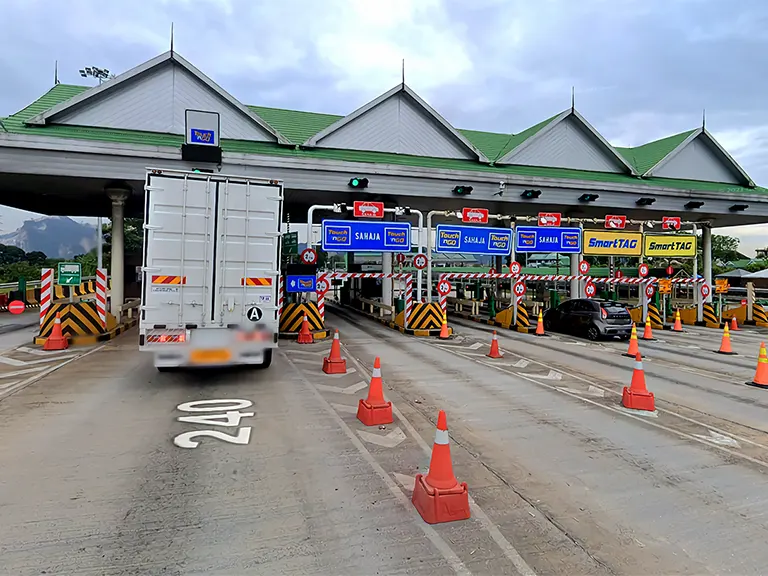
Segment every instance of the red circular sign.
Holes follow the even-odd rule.
[[[512,261],[510,265],[510,273],[515,275],[520,274],[522,268],[520,263],[516,261]]]
[[[516,296],[521,297],[525,295],[527,289],[525,283],[521,282],[517,282],[514,286],[514,292]]]
[[[666,270],[667,275],[669,276],[673,275],[674,271],[673,267],[672,266],[668,266]]]
[[[19,314],[23,313],[26,307],[23,301],[18,300],[13,300],[8,305],[8,310],[13,314]]]
[[[741,305],[744,306],[748,305],[747,304],[747,300],[746,299],[742,299],[741,301]]]
[[[439,282],[438,287],[438,293],[443,296],[447,296],[450,293],[451,289],[451,284],[447,280],[443,280]]]
[[[615,274],[615,278],[623,278],[623,272],[620,270],[616,270]]]
[[[708,284],[706,283],[702,283],[700,290],[702,297],[707,298],[710,294],[710,288]]]
[[[316,283],[316,292],[319,294],[325,294],[329,289],[329,284],[327,280],[325,279],[319,279]]]
[[[495,274],[497,273],[495,267],[494,269],[493,267],[489,269],[488,273],[491,274]]]
[[[649,299],[653,297],[656,291],[655,287],[653,284],[649,283],[645,285],[645,293],[647,297]]]
[[[578,267],[580,273],[583,274],[588,274],[590,269],[590,264],[585,260],[580,261]]]
[[[396,259],[397,263],[402,265],[405,262],[406,258],[405,254],[401,253],[399,253],[396,255]]]
[[[415,255],[413,259],[413,263],[414,267],[420,270],[426,268],[427,264],[427,258],[425,254],[420,254]]]
[[[302,251],[300,256],[302,261],[306,264],[315,264],[317,261],[317,252],[312,248],[307,248]]]
[[[649,272],[649,267],[646,263],[641,263],[638,267],[638,273],[641,278],[644,278],[648,276]]]
[[[586,283],[584,290],[587,298],[591,298],[595,296],[596,294],[596,287],[594,283],[590,281]]]

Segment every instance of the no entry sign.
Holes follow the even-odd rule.
[[[8,304],[8,310],[13,314],[19,314],[23,313],[25,309],[25,303],[19,300],[14,300]]]
[[[590,264],[585,260],[583,260],[579,263],[578,268],[580,273],[583,274],[588,274],[590,269]]]

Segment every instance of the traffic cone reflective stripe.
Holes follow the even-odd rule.
[[[730,330],[733,331],[739,331],[741,330],[738,325],[736,316],[733,316],[731,321],[731,325]]]
[[[45,341],[43,349],[49,351],[64,350],[68,348],[68,338],[63,335],[61,324],[60,313],[57,311],[51,333]]]
[[[375,426],[392,423],[393,421],[392,403],[385,400],[383,393],[383,383],[381,375],[380,362],[380,358],[376,357],[374,363],[368,394],[365,400],[359,400],[357,415],[358,420],[367,426]]]
[[[494,329],[490,350],[487,356],[491,358],[498,359],[503,358],[503,355],[500,353],[496,331]]]
[[[536,330],[534,335],[540,336],[545,335],[543,320],[543,315],[541,310],[539,310]]]
[[[467,519],[470,515],[467,484],[458,482],[454,475],[450,452],[449,437],[445,412],[441,410],[438,416],[435,439],[428,472],[426,476],[420,474],[416,476],[412,501],[415,507],[425,521],[431,524]]]
[[[339,333],[338,329],[335,331],[329,356],[323,359],[323,372],[330,374],[346,374],[346,360],[341,355]]]
[[[309,324],[308,319],[306,313],[303,318],[302,325],[299,333],[297,337],[297,342],[300,344],[309,344],[314,343],[314,338],[309,328]]]
[[[763,388],[768,388],[768,354],[766,351],[765,343],[761,342],[756,372],[752,382],[747,382],[747,384]]]
[[[720,348],[717,352],[722,354],[735,355],[736,353],[732,351],[731,344],[729,329],[728,325],[729,324],[725,323]]]
[[[624,355],[628,357],[635,357],[639,352],[639,346],[637,336],[637,332],[635,323],[633,321],[632,327],[628,350]]]
[[[672,331],[681,332],[683,331],[679,309],[676,311],[674,324],[672,330]]]
[[[653,340],[653,338],[650,314],[646,315],[646,320],[642,340]]]
[[[637,410],[651,411],[655,411],[655,399],[653,394],[647,390],[641,355],[638,351],[636,355],[633,373],[630,386],[623,388],[622,399],[622,404],[625,408]]]

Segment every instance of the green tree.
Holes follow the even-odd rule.
[[[738,251],[740,241],[736,237],[724,235],[720,235],[712,234],[712,256],[714,261],[726,262],[740,259],[741,255]],[[702,243],[699,241],[699,254],[701,254]]]
[[[126,254],[141,253],[143,246],[143,218],[126,218],[124,221],[124,249]],[[103,226],[103,264],[109,270],[111,263],[111,246],[112,226],[110,222]],[[96,250],[94,249],[89,254],[93,253],[94,263],[96,260]]]

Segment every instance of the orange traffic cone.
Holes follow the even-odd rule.
[[[650,315],[647,315],[643,334],[642,339],[645,340],[654,340],[652,332],[651,322]]]
[[[731,355],[737,355],[732,350],[729,329],[728,325],[729,324],[725,323],[720,348],[716,353]]]
[[[730,330],[733,331],[739,331],[741,330],[738,325],[736,316],[733,316],[731,321],[731,325]]]
[[[746,384],[762,388],[768,388],[768,354],[766,351],[765,343],[763,341],[760,346],[758,361],[756,372],[752,382],[747,382]]]
[[[634,358],[639,352],[639,347],[636,327],[633,321],[631,334],[629,342],[629,346],[627,352],[623,355],[625,356]]]
[[[653,394],[647,390],[641,355],[638,351],[636,358],[632,379],[629,388],[624,386],[622,397],[622,405],[626,408],[638,410],[655,411],[655,399]]]
[[[384,400],[383,387],[380,365],[380,358],[376,357],[374,363],[372,377],[370,382],[368,395],[365,400],[359,400],[357,415],[358,420],[367,426],[375,426],[392,423],[393,422],[392,403]]]
[[[314,337],[310,331],[309,326],[307,315],[305,313],[303,320],[300,331],[297,338],[297,342],[300,344],[310,344],[314,343]]]
[[[322,369],[325,374],[346,374],[346,360],[341,355],[339,335],[338,329],[336,328],[329,356],[323,359],[323,365]]]
[[[424,521],[430,524],[470,519],[470,511],[467,484],[458,482],[454,475],[451,459],[446,414],[441,409],[438,417],[435,441],[433,446],[429,468],[427,475],[417,474],[415,480],[412,502]]]
[[[503,355],[500,353],[496,331],[494,329],[493,333],[491,345],[489,353],[486,355],[490,358],[499,359],[503,358]]]
[[[57,312],[51,333],[46,340],[43,349],[49,351],[53,351],[64,350],[68,348],[68,339],[63,335],[61,325],[60,313]]]
[[[676,311],[675,318],[673,328],[672,326],[672,331],[678,332],[682,332],[683,331],[679,309],[677,310]]]
[[[439,335],[440,340],[441,339],[448,339],[450,336],[450,334],[447,323],[447,318],[445,313],[443,313],[441,328]]]
[[[536,336],[543,336],[545,335],[543,319],[543,315],[541,310],[539,310],[536,330],[535,333]]]

